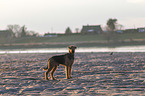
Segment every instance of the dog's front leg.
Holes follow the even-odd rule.
[[[69,78],[73,78],[71,77],[72,69],[72,65],[70,65],[69,68]]]
[[[69,79],[69,75],[68,77],[69,74],[68,72],[69,68],[68,65],[66,66],[65,67],[66,75],[66,79]]]

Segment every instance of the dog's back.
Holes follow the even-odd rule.
[[[51,57],[51,58],[55,59],[53,60],[60,64],[64,64],[65,62],[65,55],[59,55]]]
[[[48,63],[51,61],[52,61],[53,58],[53,61],[57,62],[58,66],[60,65],[58,64],[64,64],[65,62],[65,56],[66,54],[62,55],[59,55],[53,56],[48,59]],[[48,68],[48,64],[47,67],[45,68],[43,68],[43,70],[47,70]]]

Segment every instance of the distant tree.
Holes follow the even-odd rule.
[[[70,28],[68,27],[65,32],[65,34],[72,34],[72,32]]]
[[[119,40],[119,36],[116,31],[115,33],[116,28],[117,30],[117,24],[118,26],[117,21],[117,19],[109,19],[106,24],[107,25],[106,28],[106,33],[105,31],[103,35],[105,39],[109,42],[109,41],[116,42]]]
[[[15,24],[16,25],[7,25],[7,30],[8,30],[14,34],[15,36],[13,37],[19,37],[20,36],[20,32],[21,28],[19,25]]]
[[[20,37],[29,37],[27,36],[31,37],[29,36],[37,37],[39,34],[33,31],[28,31],[26,27],[25,26],[24,24],[22,27],[16,24],[14,25],[7,25],[7,30],[8,30],[14,34],[16,38],[17,36],[17,38]]]
[[[27,35],[33,37],[38,37],[40,35],[34,31],[27,31]]]
[[[117,30],[121,30],[125,27],[121,24],[116,24],[116,28]]]
[[[114,31],[116,29],[116,25],[117,19],[110,19],[107,21],[108,31]]]
[[[45,35],[43,36],[48,35],[52,33],[48,32],[44,34]]]
[[[26,37],[27,35],[27,28],[25,26],[25,25],[21,27],[21,37]]]

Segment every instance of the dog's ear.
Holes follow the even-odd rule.
[[[68,47],[70,50],[72,46],[68,46]]]
[[[76,48],[78,47],[71,45],[67,47],[70,49],[73,48],[77,49]]]

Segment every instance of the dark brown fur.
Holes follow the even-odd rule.
[[[69,49],[69,53],[63,54],[65,55],[60,55],[54,56],[48,59],[48,63],[47,68],[42,69],[45,70],[46,70],[45,75],[45,79],[48,80],[48,75],[50,71],[52,71],[50,75],[51,75],[51,79],[54,80],[56,79],[53,77],[53,75],[57,68],[59,64],[65,66],[66,73],[66,77],[67,79],[72,78],[71,75],[72,67],[74,60],[74,55],[76,47],[77,46],[70,46],[68,47]]]

